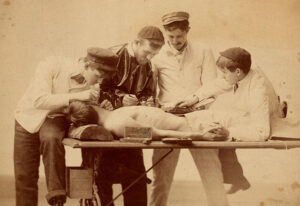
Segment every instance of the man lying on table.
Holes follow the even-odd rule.
[[[216,115],[212,115],[212,110],[206,110],[193,112],[184,116],[177,116],[166,112],[159,108],[143,106],[134,106],[122,107],[115,110],[111,111],[95,106],[89,105],[83,102],[75,101],[71,103],[66,112],[68,116],[69,121],[78,126],[81,126],[91,124],[95,124],[102,125],[106,130],[119,137],[123,137],[125,127],[150,127],[152,130],[152,140],[159,140],[165,137],[171,137],[180,138],[185,137],[194,140],[201,140],[212,141],[217,140],[221,141],[227,139],[229,132],[220,124],[216,123]],[[197,126],[190,127],[195,124],[190,122],[190,115],[194,120],[194,115],[198,116]],[[222,116],[222,112],[218,115]]]

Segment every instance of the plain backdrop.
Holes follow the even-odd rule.
[[[160,17],[166,12],[182,10],[189,12],[191,28],[188,39],[200,41],[210,45],[217,58],[218,52],[233,46],[239,46],[248,50],[252,55],[253,61],[263,69],[273,83],[281,98],[288,101],[290,107],[288,116],[298,118],[300,110],[298,103],[300,99],[299,89],[300,65],[300,0],[254,0],[250,1],[244,0],[186,0],[182,1],[178,0],[71,0],[24,0],[20,1],[6,0],[0,0],[0,94],[1,98],[0,107],[0,175],[13,175],[13,133],[14,121],[13,112],[17,103],[27,86],[39,61],[50,55],[60,55],[77,58],[85,55],[87,47],[94,46],[107,47],[127,42],[134,39],[138,30],[145,25],[155,25],[160,27]],[[300,182],[300,149],[287,150],[259,149],[253,150],[238,150],[239,158],[250,181],[281,183],[289,184]],[[175,175],[175,180],[200,180],[189,153],[184,151],[181,156]],[[67,164],[76,165],[80,164],[80,152],[67,148]],[[150,166],[152,150],[147,150],[145,154],[146,167]]]

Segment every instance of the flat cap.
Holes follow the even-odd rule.
[[[112,72],[116,71],[116,66],[118,62],[118,57],[112,50],[108,49],[93,47],[87,49],[87,53],[86,60],[90,62],[94,65],[98,67],[98,69],[105,71]]]
[[[238,63],[241,68],[244,69],[248,70],[251,66],[251,55],[249,52],[242,48],[238,47],[233,47],[235,48],[230,48],[222,52],[220,52],[220,55],[227,58],[232,60],[234,62]]]
[[[164,43],[164,38],[163,34],[159,28],[154,26],[145,26],[140,30],[138,34],[138,38],[145,39],[149,40],[156,44],[163,45]]]
[[[189,13],[182,11],[178,11],[180,12],[173,12],[166,14],[162,16],[162,25],[167,25],[174,22],[178,21],[182,21],[190,19],[189,18]]]

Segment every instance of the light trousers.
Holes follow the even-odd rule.
[[[201,178],[203,186],[207,196],[208,206],[228,206],[229,204],[226,196],[226,192],[223,183],[223,176],[219,159],[218,154],[218,149],[189,149]],[[176,167],[179,159],[180,149],[174,149],[172,153],[171,153],[161,162],[157,166],[153,168],[153,181],[151,194],[150,201],[150,206],[167,206],[168,197],[173,179]],[[152,159],[153,163],[159,160],[168,150],[162,149],[154,149],[153,155]]]

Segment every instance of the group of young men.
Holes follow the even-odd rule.
[[[151,122],[153,129],[157,129],[159,135],[174,134],[161,132],[161,130],[189,132],[201,131],[207,123],[218,122],[222,125],[222,129],[213,131],[210,135],[222,135],[237,141],[264,141],[270,136],[270,117],[278,113],[278,101],[273,87],[261,71],[251,68],[251,54],[244,49],[237,47],[222,51],[216,63],[211,49],[206,46],[186,39],[190,30],[189,14],[185,12],[172,12],[161,17],[166,40],[158,27],[146,26],[140,30],[135,40],[126,44],[108,49],[98,48],[89,48],[86,57],[76,60],[60,57],[50,57],[39,64],[31,84],[18,104],[15,114],[15,129],[14,158],[16,189],[16,206],[37,206],[38,190],[37,184],[40,158],[42,154],[48,192],[46,196],[49,205],[62,205],[66,202],[65,181],[65,152],[62,140],[68,133],[70,122],[77,123],[70,118],[55,115],[68,106],[70,111],[81,108],[76,106],[69,107],[70,103],[76,101],[95,102],[102,108],[95,119],[116,136],[122,126],[129,122],[138,126],[140,121],[149,124],[149,117],[139,117],[138,108],[144,108],[140,114],[147,112],[144,106],[153,107],[173,104],[179,107],[191,107],[206,98],[228,92],[232,105],[222,108],[225,112],[218,112],[211,109],[206,112],[196,112],[186,115],[185,119],[172,117],[159,112],[162,124]],[[201,149],[190,149],[191,153],[200,175],[206,193],[209,206],[224,206],[229,205],[223,183],[233,184],[228,193],[247,189],[251,186],[244,176],[242,168],[237,159],[235,150]],[[125,188],[134,179],[145,171],[142,151],[138,149],[130,150],[117,150],[101,151],[101,166],[98,173],[97,182],[101,204],[105,205],[112,200],[112,184],[118,182]],[[180,151],[176,148],[171,154],[153,169],[153,178],[150,206],[166,205]],[[147,206],[147,178],[143,178],[124,194],[124,205]],[[167,152],[162,149],[155,149],[153,153],[153,163]],[[113,110],[115,119],[103,123],[108,110]],[[80,114],[75,118],[82,124],[91,123]],[[118,117],[124,121],[114,121]],[[120,118],[128,114],[129,118]],[[169,124],[162,121],[169,120]]]

